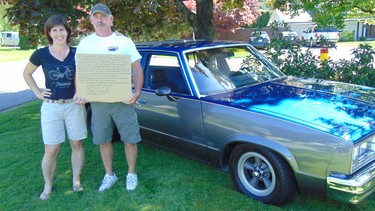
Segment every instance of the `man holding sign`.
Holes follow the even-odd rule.
[[[112,187],[118,179],[112,169],[113,155],[112,139],[113,131],[113,122],[115,123],[121,136],[121,139],[124,143],[124,149],[128,165],[128,173],[126,177],[126,189],[129,191],[135,190],[138,182],[136,171],[135,169],[138,151],[137,144],[141,140],[137,118],[134,105],[140,96],[143,83],[143,72],[139,61],[141,57],[134,44],[130,38],[123,36],[117,36],[111,29],[114,18],[106,5],[102,4],[97,4],[91,8],[90,23],[94,26],[95,32],[81,40],[77,48],[76,58],[77,68],[77,97],[85,99],[91,102],[92,114],[92,126],[93,140],[94,144],[100,145],[101,156],[106,172],[99,190],[101,192]],[[134,84],[134,93],[131,92],[131,76]]]

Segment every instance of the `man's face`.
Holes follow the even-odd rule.
[[[93,26],[94,26],[95,30],[111,29],[111,28],[113,21],[113,16],[111,15],[107,15],[100,12],[96,12],[96,13],[90,16],[90,21]]]

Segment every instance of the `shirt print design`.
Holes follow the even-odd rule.
[[[56,69],[54,70],[50,70],[48,76],[49,74],[49,77],[52,81],[57,87],[68,87],[70,86],[73,79],[74,74],[74,70],[72,70],[67,66],[63,66],[61,67],[56,67]]]
[[[119,49],[118,46],[111,46],[107,48],[109,49],[107,50],[112,51],[117,51]]]

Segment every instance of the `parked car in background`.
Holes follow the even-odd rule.
[[[17,32],[2,32],[1,35],[2,35],[0,41],[0,45],[3,46],[19,46],[19,41],[20,41],[19,37],[19,33]]]
[[[240,192],[256,200],[266,203],[278,205],[288,201],[296,190],[328,196],[329,198],[355,204],[369,196],[375,189],[375,88],[316,79],[305,79],[285,75],[268,59],[251,45],[242,42],[167,41],[165,42],[137,43],[137,48],[142,56],[141,62],[144,72],[144,83],[141,96],[136,106],[143,141],[212,165],[230,173],[235,188]]]
[[[315,25],[314,27],[310,27],[307,31],[303,31],[302,39],[303,39],[305,45],[309,46],[311,47],[316,45],[320,45],[321,37],[322,37],[328,41],[329,42],[333,43],[337,43],[338,42],[340,37],[340,33],[337,28],[317,28]]]
[[[285,48],[289,48],[296,45],[302,41],[301,37],[296,33],[298,32],[292,31],[282,31],[277,37],[280,42],[281,46]]]
[[[266,31],[253,31],[251,35],[249,41],[251,45],[258,49],[265,49],[270,43],[270,38],[267,33]]]

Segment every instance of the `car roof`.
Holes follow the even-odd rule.
[[[170,51],[174,51],[178,52],[188,50],[201,48],[214,47],[225,46],[243,44],[247,44],[246,42],[238,41],[214,41],[194,40],[173,40],[169,41],[163,41],[141,42],[137,42],[135,43],[138,50],[159,50]]]
[[[280,32],[285,35],[285,34],[289,35],[287,34],[295,34],[296,36],[297,32],[293,31],[282,31],[284,32]]]

